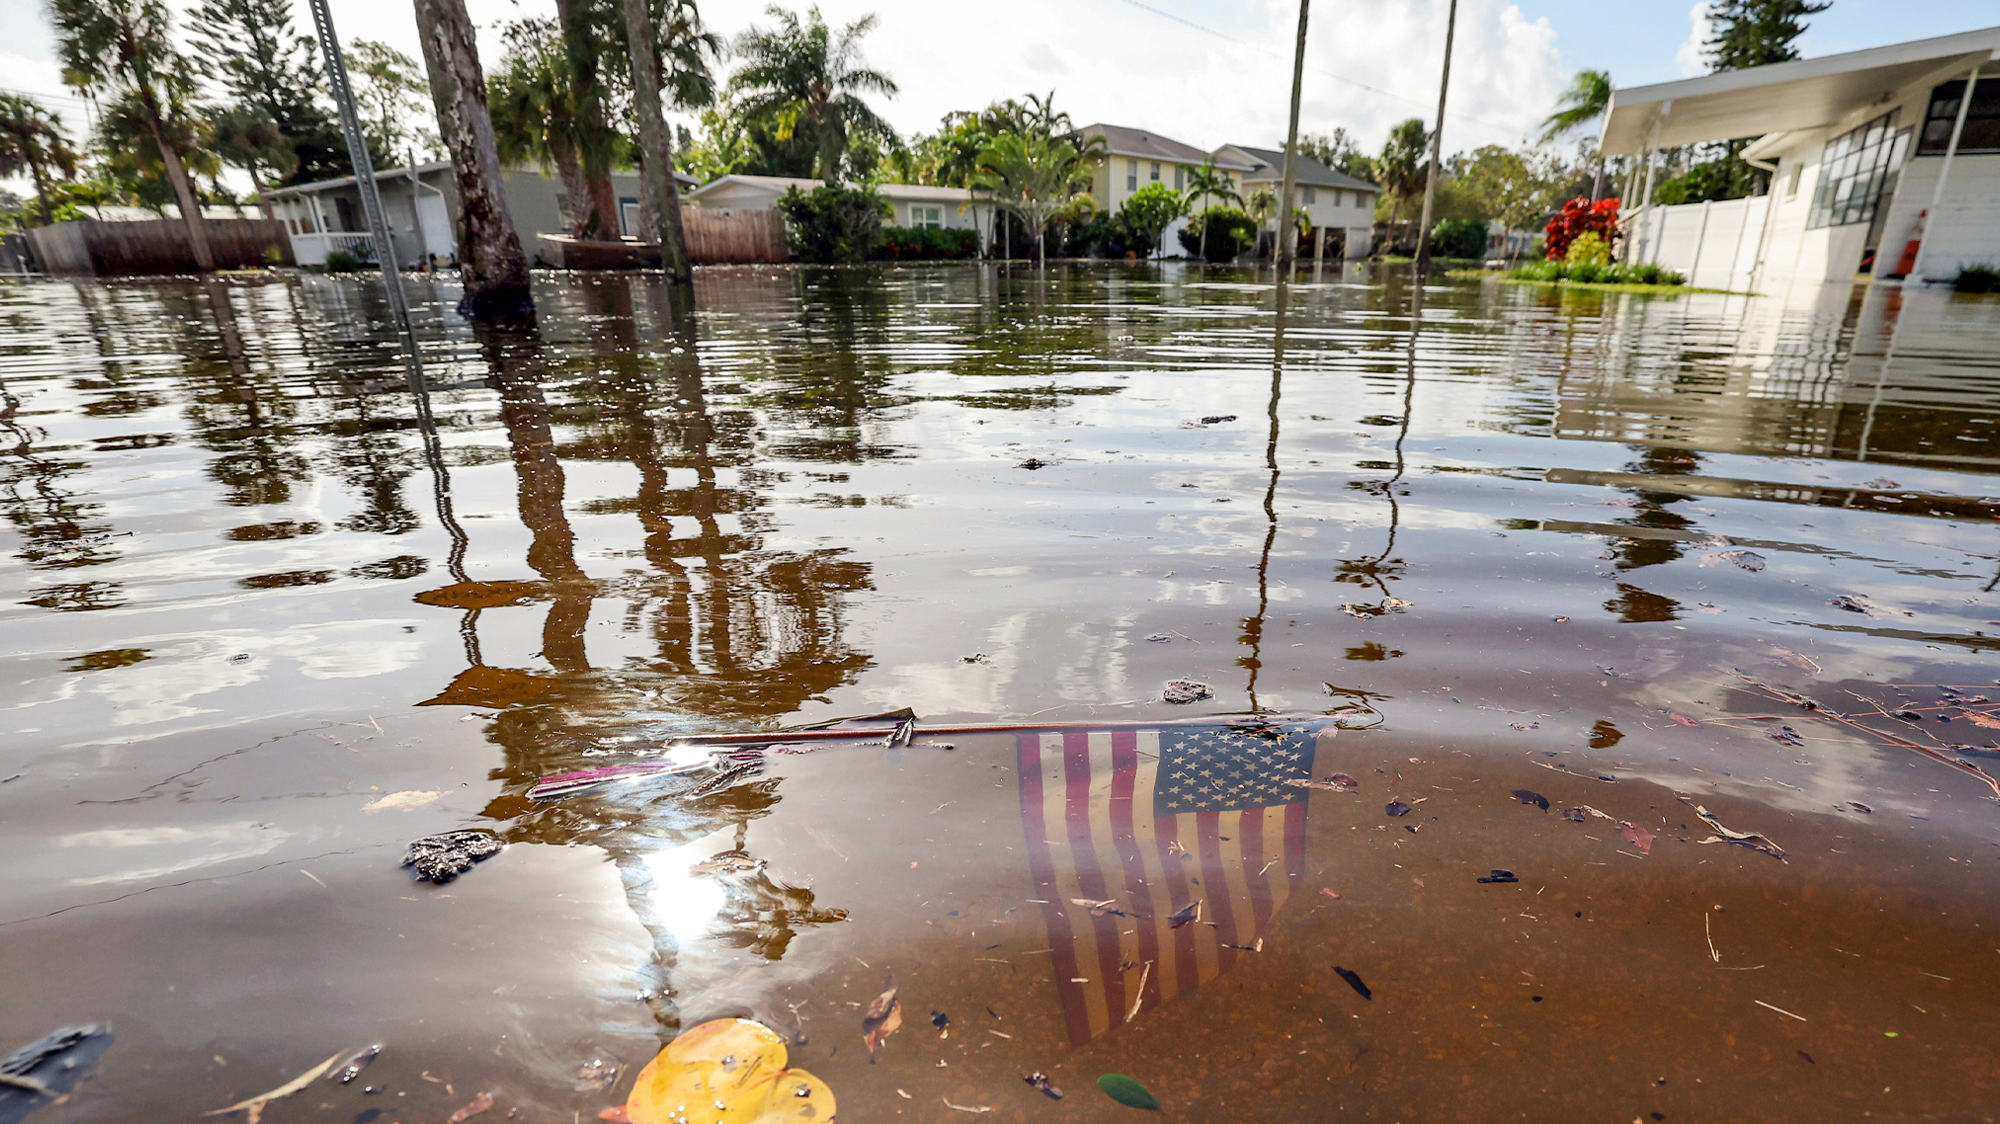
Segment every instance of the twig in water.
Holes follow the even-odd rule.
[[[1713,944],[1711,924],[1711,914],[1703,912],[1705,933],[1712,961],[1719,964],[1721,957]]]
[[[1773,1011],[1800,1021],[1809,1021],[1805,1017],[1764,1002],[1761,1000],[1753,1000],[1757,1005],[1762,1006]]]
[[[1135,992],[1134,1001],[1129,1010],[1124,1021],[1128,1024],[1139,1013],[1143,1000],[1143,993],[1150,974],[1151,960],[1144,963],[1141,980]]]

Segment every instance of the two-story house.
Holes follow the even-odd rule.
[[[1189,172],[1211,161],[1211,155],[1193,146],[1140,129],[1101,123],[1080,129],[1083,137],[1103,136],[1106,155],[1095,171],[1091,192],[1099,208],[1107,213],[1116,212],[1124,202],[1148,184],[1157,183],[1185,193]],[[1240,178],[1255,167],[1251,162],[1217,157],[1214,161],[1218,169],[1228,175],[1234,188],[1241,191]],[[1186,220],[1178,220],[1161,235],[1160,253],[1177,254],[1181,251],[1177,236]]]
[[[1305,215],[1313,229],[1315,241],[1324,237],[1324,257],[1366,258],[1371,245],[1375,208],[1381,189],[1376,185],[1329,168],[1316,159],[1300,154],[1295,169],[1294,210]],[[1215,150],[1217,166],[1249,164],[1251,169],[1243,174],[1240,191],[1247,199],[1259,190],[1270,190],[1275,197],[1282,187],[1284,152],[1231,143]],[[1307,257],[1321,250],[1318,245],[1300,245],[1299,256]]]

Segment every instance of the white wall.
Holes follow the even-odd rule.
[[[1643,255],[1635,259],[1655,263],[1683,274],[1690,286],[1738,291],[1750,291],[1770,200],[1762,196],[1728,201],[1650,208],[1639,216],[1637,236],[1643,238],[1643,247],[1635,240],[1634,252]]]
[[[1954,157],[1938,211],[1927,222],[1920,268],[1929,280],[1949,280],[1965,265],[2000,262],[2000,154],[1958,155]],[[1914,157],[1906,164],[1885,228],[1878,276],[1893,270],[1904,244],[1915,235],[1917,214],[1928,207],[1943,161],[1942,157]]]

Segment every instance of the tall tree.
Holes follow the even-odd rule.
[[[1362,152],[1356,139],[1343,127],[1336,127],[1329,133],[1305,134],[1300,137],[1299,147],[1301,154],[1311,157],[1331,169],[1372,182],[1373,160]]]
[[[66,177],[75,176],[79,161],[77,153],[71,148],[59,117],[43,109],[38,103],[23,95],[0,93],[0,177],[12,178],[28,171],[34,186],[37,206],[44,226],[53,223],[48,178],[51,171],[59,172]]]
[[[211,120],[211,146],[222,161],[246,172],[259,196],[260,207],[266,219],[272,217],[272,209],[264,194],[268,186],[281,182],[298,172],[297,152],[279,126],[255,106],[247,103],[232,107],[217,114]]]
[[[617,4],[596,4],[588,0],[555,0],[565,66],[562,72],[569,85],[567,101],[572,121],[571,131],[583,181],[584,195],[571,197],[581,237],[596,240],[613,240],[619,236],[617,196],[611,181],[611,167],[619,143],[610,122],[600,71],[604,70],[601,55],[607,44],[616,45],[615,30],[622,13]]]
[[[634,113],[638,123],[640,160],[650,205],[647,209],[653,235],[661,246],[663,267],[672,285],[685,291],[693,285],[691,267],[685,244],[678,187],[674,174],[672,137],[667,128],[661,105],[661,68],[650,0],[624,0],[634,93]]]
[[[414,0],[417,24],[443,144],[450,157],[459,200],[461,272],[465,293],[462,309],[476,317],[512,316],[533,309],[526,257],[506,204],[502,172],[486,98],[486,86],[476,44],[476,32],[463,0]]]
[[[745,61],[730,83],[741,113],[771,122],[778,140],[801,136],[813,146],[815,175],[830,183],[840,181],[846,163],[850,137],[868,134],[891,146],[899,142],[894,130],[864,99],[865,93],[894,97],[899,88],[886,74],[862,65],[860,39],[875,27],[876,15],[865,15],[835,32],[813,6],[802,20],[797,14],[774,5],[766,10],[777,25],[771,29],[752,27],[737,40],[736,51]]]
[[[568,235],[578,238],[594,237],[588,220],[591,202],[578,145],[568,58],[557,24],[549,19],[526,19],[507,24],[502,36],[507,49],[489,83],[489,108],[494,127],[498,156],[507,165],[532,162],[557,173],[566,196]]]
[[[163,0],[45,0],[56,30],[65,83],[87,94],[131,95],[142,114],[161,158],[166,177],[187,231],[198,270],[212,272],[214,261],[195,193],[178,149],[170,135],[170,113],[192,100],[196,85],[191,65],[172,45],[169,12]]]
[[[1609,71],[1579,70],[1573,77],[1570,85],[1558,98],[1557,107],[1542,123],[1541,139],[1545,143],[1600,117],[1608,110],[1614,90]]]
[[[1089,211],[1095,205],[1087,191],[1095,163],[1104,157],[1104,138],[1094,135],[1081,148],[1069,138],[1028,132],[1000,134],[982,153],[970,187],[991,196],[1001,208],[1019,217],[1035,238],[1037,260],[1045,260],[1046,229],[1053,221]]]
[[[355,38],[342,50],[359,112],[379,169],[400,158],[413,146],[427,155],[440,150],[442,139],[422,124],[433,92],[417,62],[384,42]]]
[[[1391,202],[1391,221],[1397,221],[1410,200],[1424,188],[1428,173],[1427,151],[1431,135],[1420,118],[1410,118],[1391,128],[1381,155],[1373,164],[1377,182]]]
[[[292,151],[278,182],[303,183],[352,173],[341,133],[321,101],[322,81],[311,39],[295,31],[290,0],[203,0],[191,17],[195,60],[203,75],[216,83],[229,95],[231,122],[228,131],[242,136],[253,115],[264,118]]]
[[[1794,43],[1806,30],[1805,18],[1831,8],[1832,0],[1711,0],[1708,10],[1711,34],[1704,44],[1712,72],[1737,70],[1794,60],[1800,57]]]

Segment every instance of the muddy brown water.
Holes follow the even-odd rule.
[[[1660,300],[1455,281],[1426,288],[1360,268],[1301,274],[1279,323],[1269,274],[1163,267],[707,271],[689,319],[647,278],[544,276],[535,324],[477,329],[448,314],[448,287],[417,289],[437,448],[429,455],[374,285],[348,278],[0,286],[0,661],[0,1050],[76,1023],[106,1023],[111,1039],[56,1076],[62,1102],[0,1087],[0,1121],[180,1121],[275,1088],[339,1051],[385,1045],[363,1077],[271,1102],[266,1121],[439,1121],[489,1091],[488,1119],[583,1121],[623,1101],[638,1068],[682,1028],[725,1015],[764,1020],[837,1095],[842,1120],[1085,1121],[1127,1117],[1095,1079],[1129,1074],[1180,1120],[1992,1120],[2000,1103],[2000,816],[1990,784],[2000,621],[2000,303],[1941,294],[1832,290],[1805,304],[1703,294]],[[640,758],[670,735],[752,730],[905,706],[930,721],[1104,724],[787,756],[723,793],[686,800],[678,783],[635,784],[539,804],[525,790],[543,774]],[[415,883],[397,863],[411,838],[461,827],[496,832],[509,846],[448,886]],[[905,1019],[871,1064],[859,1023],[893,973]],[[1711,839],[1694,806],[1786,855]],[[1206,683],[1214,697],[1179,708],[1157,700],[1172,678]],[[1229,730],[1243,716],[1287,716],[1279,742]],[[1342,771],[1354,791],[1281,785]],[[1067,1095],[1052,1101],[1021,1080],[1039,1070]]]

